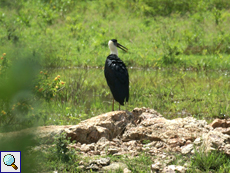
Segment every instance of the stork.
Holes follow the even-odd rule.
[[[118,103],[119,101],[119,111],[120,109],[120,105],[124,105],[124,102],[128,102],[129,96],[129,76],[128,71],[125,64],[124,63],[118,56],[118,52],[117,47],[121,49],[126,52],[128,51],[128,49],[120,44],[118,43],[116,39],[111,39],[110,41],[109,39],[108,45],[110,49],[110,54],[107,58],[105,63],[104,72],[105,77],[108,85],[111,91],[113,96],[112,111],[114,111],[114,98]]]

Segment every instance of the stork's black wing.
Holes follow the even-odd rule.
[[[127,69],[125,65],[121,59],[116,55],[114,54],[110,54],[107,58],[105,64],[104,72],[107,83],[113,95],[114,99],[122,105],[124,105],[124,101],[128,102],[129,96],[129,77]]]

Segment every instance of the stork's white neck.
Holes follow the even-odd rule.
[[[118,57],[118,53],[117,48],[114,44],[113,41],[110,40],[108,43],[108,45],[110,49],[110,54],[116,54]]]

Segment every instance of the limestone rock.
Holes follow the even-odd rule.
[[[74,143],[68,145],[68,148],[72,148],[84,156],[89,156],[98,155],[107,157],[108,154],[119,156],[128,154],[128,157],[133,157],[137,156],[142,152],[148,153],[152,156],[156,156],[158,161],[154,160],[156,162],[151,165],[152,172],[156,171],[160,171],[171,172],[183,172],[184,168],[173,165],[166,166],[171,163],[172,159],[168,159],[171,152],[180,152],[185,155],[194,152],[193,148],[205,147],[206,151],[215,150],[220,150],[229,155],[230,155],[230,119],[215,119],[209,126],[205,120],[198,120],[192,117],[178,118],[170,120],[165,118],[155,110],[146,108],[135,108],[132,112],[124,111],[119,111],[109,112],[83,121],[76,125],[60,126],[47,126],[27,129],[16,132],[4,133],[0,133],[0,138],[6,136],[17,137],[21,134],[27,133],[35,135],[35,139],[44,139],[48,141],[44,146],[36,147],[33,150],[41,150],[45,147],[55,147],[47,144],[54,141],[54,137],[64,132]],[[123,165],[122,170],[127,167],[122,163],[111,163],[111,164],[99,159],[100,161],[90,162],[88,166],[80,165],[90,170],[114,169],[119,166]],[[163,160],[165,163],[158,164],[158,162]]]
[[[116,162],[112,163],[110,165],[106,166],[101,169],[103,171],[116,171],[122,169],[120,170],[125,170],[123,169],[127,168],[127,165],[121,162]]]
[[[88,170],[97,171],[101,169],[96,165],[98,164],[90,164],[89,166],[84,169]]]
[[[230,119],[226,120],[228,119],[216,119],[209,125],[214,128],[220,127],[225,128],[226,128],[230,127]]]
[[[151,165],[151,173],[159,172],[162,166],[162,165],[159,161]]]
[[[200,145],[202,142],[201,138],[199,137],[195,139],[193,143],[196,145]]]
[[[123,173],[131,173],[131,171],[127,168],[126,167],[123,171]]]
[[[213,130],[209,132],[205,134],[204,133],[202,137],[203,141],[202,145],[206,148],[206,151],[214,150],[218,150],[219,149],[224,151],[225,153],[229,153],[228,147],[230,143],[230,135],[224,134],[220,131]]]
[[[119,150],[116,148],[108,148],[107,153],[108,155],[112,155],[116,153],[118,153]]]
[[[137,126],[132,126],[126,127],[126,130],[123,135],[123,141],[138,140],[145,140],[163,142],[161,146],[164,146],[164,144],[168,145],[172,147],[181,146],[185,145],[187,140],[193,141],[198,137],[200,137],[203,133],[207,133],[208,132],[210,128],[204,120],[195,120],[197,119],[191,117],[183,118],[179,118],[172,120],[168,120],[164,118],[160,117],[152,116],[154,117],[148,116],[148,118],[143,118],[139,123]]]
[[[163,170],[162,172],[165,173],[185,173],[186,172],[186,168],[182,166],[170,165],[168,166],[166,166]]]
[[[130,115],[128,114],[124,111],[113,111],[115,112],[111,112],[97,116],[81,122],[77,125],[69,127],[71,128],[66,129],[67,136],[72,138],[71,139],[71,140],[75,140],[78,142],[82,143],[86,143],[88,144],[93,142],[97,142],[101,137],[105,137],[106,139],[111,140],[117,136],[122,134],[126,126],[126,124],[130,122]]]
[[[193,148],[193,144],[189,144],[187,145],[182,147],[181,152],[183,154],[187,154],[191,152]]]
[[[80,150],[84,152],[87,152],[91,150],[94,150],[95,143],[91,143],[93,144],[87,144],[89,145],[85,144],[81,145]]]
[[[90,165],[95,164],[97,164],[99,166],[106,166],[110,164],[110,158],[109,157],[107,158],[101,158],[96,160],[90,161]]]

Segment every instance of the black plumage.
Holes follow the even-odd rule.
[[[104,72],[105,77],[108,85],[112,93],[114,99],[118,102],[120,103],[119,108],[120,110],[120,105],[124,105],[124,102],[128,102],[129,98],[129,76],[128,71],[125,64],[124,63],[115,53],[111,53],[107,58],[105,63]],[[113,38],[114,46],[121,48],[119,47],[122,46],[118,43]],[[127,51],[127,48],[123,47],[123,50]],[[112,110],[114,110],[114,104],[112,107]]]

